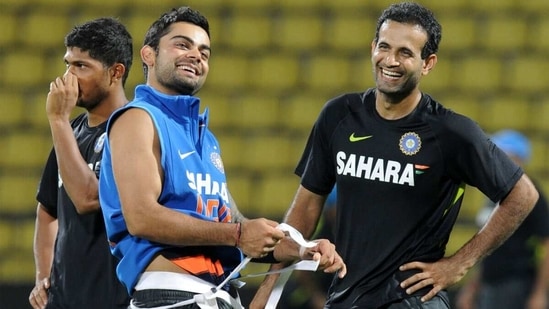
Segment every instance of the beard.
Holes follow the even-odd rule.
[[[107,97],[107,93],[106,92],[101,90],[97,90],[97,91],[94,96],[93,96],[89,98],[85,98],[83,97],[81,91],[80,93],[77,101],[76,106],[81,107],[87,110],[88,111],[90,111],[94,109]]]
[[[187,77],[181,77],[176,74],[172,71],[168,72],[167,70],[162,70],[158,65],[155,69],[155,73],[157,77],[158,82],[163,86],[181,95],[192,95],[196,93],[202,87],[202,83],[198,80],[194,80]]]
[[[378,78],[376,78],[377,90],[385,95],[389,103],[398,103],[411,94],[417,87],[419,83],[419,79],[415,76],[411,76],[411,77],[407,79],[404,83],[395,88],[389,87],[385,87],[379,84]]]
[[[196,83],[192,83],[187,81],[174,79],[165,80],[163,79],[159,79],[159,83],[163,86],[167,88],[172,90],[181,95],[192,95],[198,91],[198,89]]]

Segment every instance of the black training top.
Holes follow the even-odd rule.
[[[375,89],[370,89],[364,93],[350,93],[332,99],[324,107],[315,123],[302,158],[295,173],[302,176],[301,184],[314,193],[328,195],[336,181],[338,197],[336,247],[348,267],[348,273],[344,279],[335,279],[329,292],[327,308],[373,308],[408,296],[398,285],[411,274],[398,271],[399,265],[414,261],[434,261],[443,257],[448,239],[460,208],[466,184],[477,187],[492,200],[498,201],[507,195],[524,172],[492,143],[479,126],[470,119],[445,108],[425,93],[420,102],[410,115],[398,120],[384,120],[375,110]],[[430,288],[418,293],[424,295]]]
[[[116,259],[110,252],[101,211],[82,215],[77,213],[74,205],[66,193],[59,175],[55,152],[52,149],[44,170],[37,195],[37,200],[44,205],[47,212],[58,220],[58,233],[56,238],[52,270],[50,275],[51,285],[48,298],[48,309],[67,308],[93,309],[100,308],[127,308],[129,301],[126,290],[115,275]],[[89,128],[88,123],[88,118],[85,113],[72,120],[71,124],[82,156],[91,168],[98,177],[105,135],[106,122],[97,127]]]

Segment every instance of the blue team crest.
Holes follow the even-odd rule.
[[[99,153],[103,150],[104,144],[106,137],[106,132],[105,132],[97,139],[94,147],[94,151],[95,153]]]
[[[399,142],[399,146],[401,151],[406,155],[411,156],[417,154],[421,148],[421,140],[419,136],[419,135],[413,132],[406,132],[401,138]]]
[[[224,174],[224,167],[220,154],[216,152],[212,152],[210,155],[210,158],[212,163],[220,172]]]

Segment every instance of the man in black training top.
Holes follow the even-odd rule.
[[[327,102],[315,123],[302,158],[296,169],[302,181],[284,221],[297,228],[306,238],[313,234],[326,197],[336,182],[338,200],[335,245],[348,269],[346,277],[334,277],[325,307],[330,309],[369,308],[450,308],[446,288],[460,280],[472,266],[502,243],[519,225],[531,210],[538,197],[538,193],[522,169],[507,157],[472,120],[445,108],[418,88],[421,77],[427,75],[437,62],[436,54],[441,36],[441,26],[429,10],[415,3],[404,2],[392,5],[384,11],[379,19],[371,49],[371,58],[377,87],[361,93],[344,94]],[[499,202],[490,219],[476,235],[452,256],[445,257],[445,248],[459,211],[466,185],[477,187],[494,202]],[[251,309],[262,308],[277,275],[266,278],[251,304]]]
[[[66,51],[64,58],[67,68],[65,74],[51,82],[46,102],[46,111],[50,126],[54,147],[45,166],[37,195],[38,202],[34,244],[36,271],[36,283],[28,299],[33,308],[62,309],[106,309],[127,308],[130,298],[115,274],[116,258],[111,256],[98,196],[98,180],[105,136],[106,123],[111,113],[128,102],[123,88],[132,63],[132,38],[124,26],[117,20],[110,18],[100,18],[75,27],[65,38]],[[70,121],[71,113],[77,105],[87,111]]]

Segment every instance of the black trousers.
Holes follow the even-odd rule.
[[[450,302],[446,291],[440,291],[437,295],[430,300],[426,302],[421,302],[421,296],[413,296],[409,298],[403,299],[384,306],[378,309],[450,309]]]
[[[135,291],[132,296],[133,304],[138,307],[147,308],[170,305],[193,298],[196,293],[176,290],[154,289],[150,289],[146,290]],[[233,307],[224,300],[217,298],[216,301],[219,309],[233,309]],[[201,309],[195,302],[193,304],[176,307],[173,309]]]

